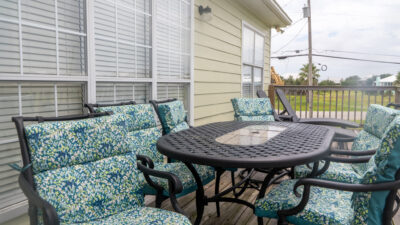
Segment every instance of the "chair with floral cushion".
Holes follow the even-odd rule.
[[[400,115],[398,110],[393,109],[379,105],[372,104],[368,109],[363,130],[358,135],[354,141],[351,150],[331,150],[331,154],[346,156],[352,156],[352,158],[335,158],[331,157],[331,162],[328,169],[322,174],[319,177],[323,179],[334,180],[351,183],[358,183],[361,178],[366,171],[370,162],[369,159],[376,151],[383,139],[384,132],[388,129],[389,124],[395,119],[395,117]],[[295,178],[299,178],[307,176],[311,171],[308,165],[304,165],[300,166],[296,166],[294,172]]]
[[[395,203],[399,203],[396,198],[397,192],[400,187],[400,117],[396,117],[389,125],[375,154],[370,160],[368,168],[360,178],[359,184],[352,184],[313,178],[302,178],[298,180],[288,180],[275,187],[266,195],[264,189],[259,195],[255,205],[255,213],[258,218],[259,224],[263,224],[263,217],[274,218],[278,218],[278,224],[285,224],[288,222],[295,224],[381,224],[387,225],[391,224],[391,220],[395,213],[394,207]]]
[[[111,104],[85,104],[91,112],[112,112],[115,114],[119,113],[122,114],[133,121],[132,126],[127,127],[129,131],[128,135],[133,147],[133,151],[138,155],[143,155],[149,157],[153,162],[152,168],[156,170],[172,173],[179,177],[183,185],[183,191],[177,195],[178,198],[193,192],[197,189],[197,186],[195,180],[190,171],[182,162],[176,162],[164,163],[164,156],[157,151],[156,145],[157,141],[162,135],[160,130],[157,126],[155,115],[152,106],[149,104],[137,104],[126,102]],[[156,206],[157,208],[161,207],[162,202],[169,197],[168,188],[168,180],[155,178],[155,179],[159,185],[155,188],[145,181],[144,177],[141,175],[141,180],[144,186],[144,194],[149,195],[156,195]],[[199,174],[204,184],[211,182],[216,177],[212,167],[195,165],[195,168]]]
[[[234,116],[235,120],[240,121],[274,121],[276,120],[274,111],[269,98],[233,98],[231,100],[234,111]]]
[[[174,99],[161,100],[163,101],[151,100],[150,102],[153,106],[157,114],[163,129],[163,134],[174,133],[186,129],[190,128],[188,121],[187,115],[185,110],[183,102],[173,98]],[[219,193],[220,178],[223,173],[227,170],[231,171],[231,179],[232,185],[235,185],[235,179],[234,172],[238,169],[234,168],[230,168],[226,169],[217,168],[215,169],[216,173],[215,190],[215,194]],[[218,201],[216,201],[217,216],[220,216],[220,205]],[[238,196],[235,191],[234,192],[235,196]]]
[[[116,225],[121,224],[190,224],[189,219],[181,214],[155,208],[145,207],[144,202],[143,188],[139,178],[138,166],[152,184],[156,183],[151,177],[164,178],[168,180],[172,206],[179,212],[183,212],[176,204],[175,194],[182,190],[182,185],[178,178],[173,174],[152,169],[146,166],[152,162],[145,156],[139,158],[144,162],[136,164],[136,154],[132,150],[128,127],[133,125],[130,119],[120,114],[101,113],[95,114],[52,118],[38,117],[13,117],[17,130],[22,154],[23,164],[19,178],[19,184],[29,201],[29,213],[31,224],[85,224],[89,225],[102,224]],[[25,121],[31,121],[40,122],[25,126]]]

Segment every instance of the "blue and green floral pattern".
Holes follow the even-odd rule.
[[[288,217],[288,221],[295,224],[350,224],[355,225],[378,224],[382,224],[382,217],[385,206],[385,202],[389,192],[388,191],[370,192],[356,192],[352,193],[335,190],[320,188],[313,186],[311,190],[310,198],[304,210],[293,216]],[[365,173],[360,178],[360,183],[365,184],[369,184],[387,182],[395,180],[395,174],[400,168],[400,116],[397,116],[387,127],[378,150],[371,161],[371,165]],[[295,196],[292,191],[295,180],[292,180],[283,182],[275,188],[262,199],[257,200],[256,205],[256,216],[276,218],[276,212],[281,209],[286,209],[294,207],[299,203],[300,199]]]
[[[131,148],[133,152],[138,155],[144,155],[150,157],[153,161],[155,163],[163,163],[164,161],[164,156],[160,153],[158,151],[156,147],[156,144],[158,140],[161,136],[161,132],[159,128],[155,127],[151,128],[150,128],[132,131],[128,133],[128,136]]]
[[[236,120],[241,121],[274,121],[273,110],[269,98],[233,98],[231,100],[234,111],[234,116]]]
[[[340,163],[331,162],[327,171],[326,171],[321,175],[318,178],[324,179],[344,182],[349,183],[359,183],[360,179],[362,176],[352,169],[352,164]],[[302,165],[300,166],[296,166],[295,169],[295,174],[294,172],[295,178],[307,177],[306,176],[311,173],[311,169],[309,169],[306,165]],[[320,164],[319,166],[320,170],[323,166],[323,164]]]
[[[115,114],[121,113],[129,116],[129,128],[128,126],[129,131],[144,129],[156,127],[156,123],[155,116],[152,106],[149,104],[137,104],[135,105],[112,106],[106,107],[100,107],[95,109],[96,112],[106,112],[110,111],[114,113]]]
[[[394,109],[375,104],[371,104],[368,109],[363,129],[367,132],[372,134],[380,139],[389,125],[398,114],[399,116],[399,111]]]
[[[128,134],[127,117],[121,113],[110,116],[106,116],[76,121],[66,121],[34,124],[26,127],[26,135],[34,169],[34,180],[36,189],[39,195],[55,207],[61,224],[190,224],[189,220],[182,215],[157,209],[145,208],[143,187],[139,177],[139,172],[136,166],[136,154],[132,151]]]
[[[189,128],[189,126],[186,121],[187,115],[182,101],[172,101],[174,102],[169,102],[160,104],[158,105],[158,109],[160,117],[161,122],[163,125],[164,130],[166,134],[173,132],[177,132]]]
[[[138,155],[138,154],[148,156],[153,160],[156,170],[166,171],[176,174],[182,182],[184,189],[178,196],[182,196],[195,191],[197,187],[194,177],[187,167],[182,163],[171,163],[165,164],[163,155],[159,153],[156,147],[157,140],[162,136],[161,132],[158,127],[157,129],[155,115],[152,106],[148,104],[132,105],[119,106],[103,107],[97,108],[98,112],[110,111],[116,114],[121,114],[125,116],[129,122],[129,131],[127,135],[130,145],[131,151]],[[169,118],[175,119],[175,121],[180,121],[187,115],[179,112],[184,112],[183,105],[177,101],[170,103],[162,104],[165,108]],[[195,167],[199,174],[205,185],[214,179],[214,171],[211,167],[195,165]],[[150,195],[156,194],[156,190],[147,184],[142,174],[140,177],[141,182],[144,187],[145,194]],[[168,196],[168,181],[165,179],[152,178],[155,180],[165,189],[164,194]],[[176,132],[180,130],[189,128],[186,122],[181,122],[174,127],[170,132]],[[180,116],[174,116],[170,113],[178,113]]]
[[[365,173],[362,179],[361,183],[366,184],[394,181],[396,172],[400,169],[400,116],[397,116],[388,127],[388,129],[383,136],[383,140],[377,152],[374,157],[374,166],[370,167]],[[386,198],[389,192],[387,191],[382,191],[380,192],[355,192],[352,197],[353,203],[353,208],[355,209],[354,224],[380,224],[385,204]]]
[[[296,215],[287,217],[288,221],[293,224],[312,225],[319,224],[323,225],[327,224],[344,225],[351,223],[353,216],[353,210],[351,206],[351,199],[352,193],[341,191],[322,188],[313,186],[310,190],[310,195],[309,200],[304,210],[297,214]],[[274,188],[263,198],[256,201],[255,206],[255,214],[260,217],[277,218],[277,211],[283,209],[289,209],[298,205],[302,197],[296,197],[293,192],[294,183],[298,180],[286,180]],[[299,193],[303,193],[303,187],[298,188]]]
[[[31,156],[32,166],[35,173],[53,169],[85,163],[120,154],[125,153],[129,151],[128,144],[126,140],[128,121],[123,115],[112,115],[77,121],[71,121],[53,122],[33,124],[25,127],[25,131],[27,138]]]

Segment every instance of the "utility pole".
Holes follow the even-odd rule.
[[[311,0],[307,0],[307,4],[308,4],[307,8],[308,26],[308,85],[311,86],[313,85],[312,62],[312,40],[311,21]],[[312,118],[313,116],[313,94],[312,90],[309,90],[308,93],[309,113],[309,117]],[[306,16],[305,13],[304,11],[304,16]]]

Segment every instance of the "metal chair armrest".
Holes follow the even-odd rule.
[[[143,172],[145,178],[148,184],[154,188],[159,192],[165,189],[151,179],[150,176],[166,179],[168,180],[168,184],[169,188],[168,192],[171,203],[175,211],[184,215],[186,215],[184,211],[180,207],[177,202],[176,198],[176,194],[181,193],[183,189],[182,183],[176,175],[172,173],[163,171],[154,170],[154,165],[152,161],[149,157],[141,155],[137,155],[137,158],[140,162],[137,163],[138,169]]]
[[[330,156],[328,156],[324,158],[326,159],[324,160],[328,160],[332,162],[347,163],[366,163],[370,160],[371,156],[362,156],[355,158],[346,158]]]
[[[38,208],[42,210],[43,214],[43,220],[45,224],[57,225],[60,224],[58,216],[56,211],[54,207],[48,202],[39,196],[39,195],[34,189],[24,176],[22,172],[19,176],[19,183],[20,187],[28,199],[29,203]]]
[[[377,149],[361,151],[357,151],[345,150],[337,149],[329,151],[332,154],[340,155],[355,156],[361,156],[374,155],[376,153]]]
[[[330,189],[346,191],[353,192],[372,192],[376,191],[395,190],[400,188],[400,180],[398,180],[387,182],[368,184],[359,184],[345,183],[334,181],[320,179],[312,178],[301,178],[295,183],[294,188],[294,192],[298,194],[297,189],[299,186],[308,185],[326,188]]]

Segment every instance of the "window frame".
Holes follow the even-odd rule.
[[[266,34],[265,34],[260,30],[249,23],[243,20],[242,21],[242,37],[241,44],[242,42],[241,51],[241,96],[242,98],[244,93],[243,86],[244,66],[248,66],[251,67],[252,75],[251,74],[252,95],[253,93],[252,98],[256,97],[255,91],[254,74],[254,68],[258,68],[261,69],[261,86],[263,90],[264,88],[265,62],[265,46]],[[253,54],[253,63],[248,63],[244,62],[244,36],[245,28],[246,28],[254,32],[254,41],[253,45],[254,49]],[[263,39],[262,60],[262,66],[256,65],[255,62],[255,56],[256,52],[255,49],[256,41],[255,43],[256,35],[256,34],[260,35]]]

